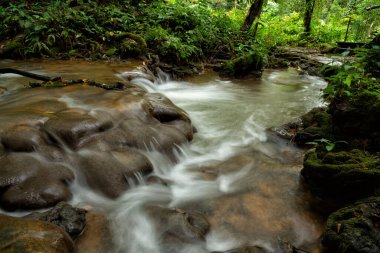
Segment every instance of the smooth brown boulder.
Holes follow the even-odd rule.
[[[76,251],[75,245],[67,233],[61,228],[55,225],[46,222],[23,218],[17,218],[9,216],[0,215],[0,253],[34,253],[38,252],[49,253],[75,253]]]
[[[139,173],[143,175],[149,174],[153,169],[151,164],[147,158],[137,150],[129,149],[122,152],[102,152],[90,150],[82,150],[78,159],[78,168],[84,175],[88,184],[90,187],[99,191],[110,198],[117,198],[128,189],[133,184],[139,179],[135,176]]]
[[[3,145],[6,149],[10,151],[29,152],[36,150],[40,146],[47,145],[48,141],[48,137],[45,133],[40,131],[37,128],[26,125],[16,125],[5,131],[0,135],[1,141]]]
[[[71,198],[71,194],[66,185],[74,179],[74,173],[69,169],[61,164],[45,161],[32,154],[26,153],[10,153],[0,158],[0,205],[4,208],[9,210],[22,209],[31,209],[44,208],[53,206],[59,202],[67,200]]]
[[[77,145],[81,139],[87,137],[92,134],[104,131],[112,127],[113,124],[112,121],[106,120],[99,120],[87,114],[87,112],[83,110],[75,109],[71,109],[57,113],[46,122],[44,126],[45,131],[54,137],[58,137],[62,139],[69,147],[75,149]]]

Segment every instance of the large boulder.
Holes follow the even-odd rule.
[[[354,204],[339,210],[330,215],[327,221],[323,235],[322,244],[327,248],[328,252],[343,253],[376,253],[380,252],[380,202],[380,198],[378,197],[371,198],[362,200]]]
[[[75,253],[76,249],[74,244],[69,235],[65,231],[64,229],[50,223],[26,218],[18,218],[2,215],[0,213],[0,253],[33,253],[37,252],[52,253]]]

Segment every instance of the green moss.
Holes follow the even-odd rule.
[[[8,41],[7,41],[2,49],[2,54],[6,57],[14,58],[18,58],[21,57],[24,50],[24,46],[22,42],[22,38],[20,36]]]
[[[123,57],[134,57],[145,56],[147,53],[147,44],[143,37],[139,35],[131,33],[125,32],[126,33],[114,34],[112,35],[113,37],[116,41],[122,41],[120,46],[119,44],[119,46],[118,53]]]
[[[344,253],[371,252],[375,253],[380,251],[380,240],[378,230],[379,222],[378,215],[380,212],[380,197],[373,197],[371,198],[362,200],[352,205],[339,210],[329,216],[324,230],[322,242],[329,252]]]
[[[232,60],[226,61],[222,67],[222,72],[227,75],[229,76],[240,77],[246,76],[250,74],[254,74],[256,76],[261,76],[262,72],[263,69],[265,65],[265,61],[264,57],[260,54],[256,52],[252,52],[250,53],[234,59]]]
[[[306,154],[304,161],[304,167],[301,172],[303,177],[313,193],[324,198],[330,198],[342,200],[354,200],[363,197],[373,195],[376,190],[380,187],[380,157],[378,154],[372,155],[367,152],[359,150],[353,150],[349,151],[331,152],[314,151]]]

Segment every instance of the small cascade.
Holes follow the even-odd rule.
[[[110,78],[125,80],[151,93],[160,93],[171,100],[175,106],[142,92],[105,91],[94,87],[76,87],[46,90],[41,89],[17,90],[15,94],[5,94],[0,101],[0,114],[5,115],[0,123],[5,130],[11,122],[22,122],[25,110],[34,117],[27,122],[37,122],[30,131],[42,136],[40,141],[48,148],[32,150],[38,153],[38,163],[57,163],[55,158],[76,176],[68,187],[72,194],[70,203],[75,206],[87,205],[104,210],[111,221],[116,253],[193,253],[223,252],[238,248],[253,247],[264,252],[284,252],[282,241],[288,241],[297,246],[311,251],[321,232],[321,225],[305,204],[307,197],[299,186],[299,172],[301,168],[303,151],[278,138],[266,129],[292,121],[312,108],[321,105],[320,90],[325,84],[320,78],[295,75],[291,70],[266,71],[261,80],[223,80],[211,72],[181,81],[173,81],[163,71],[158,71],[158,78],[146,71],[134,70],[122,72],[114,76],[112,71],[102,73]],[[196,130],[190,143],[185,132],[189,117]],[[75,66],[68,63],[67,72],[74,71]],[[20,114],[8,115],[8,110],[13,110]],[[35,102],[44,102],[43,108]],[[24,159],[24,154],[14,153]],[[110,186],[103,182],[114,182]]]

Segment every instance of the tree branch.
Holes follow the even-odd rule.
[[[372,5],[374,6],[367,7],[366,10],[369,11],[380,8],[380,5]]]

